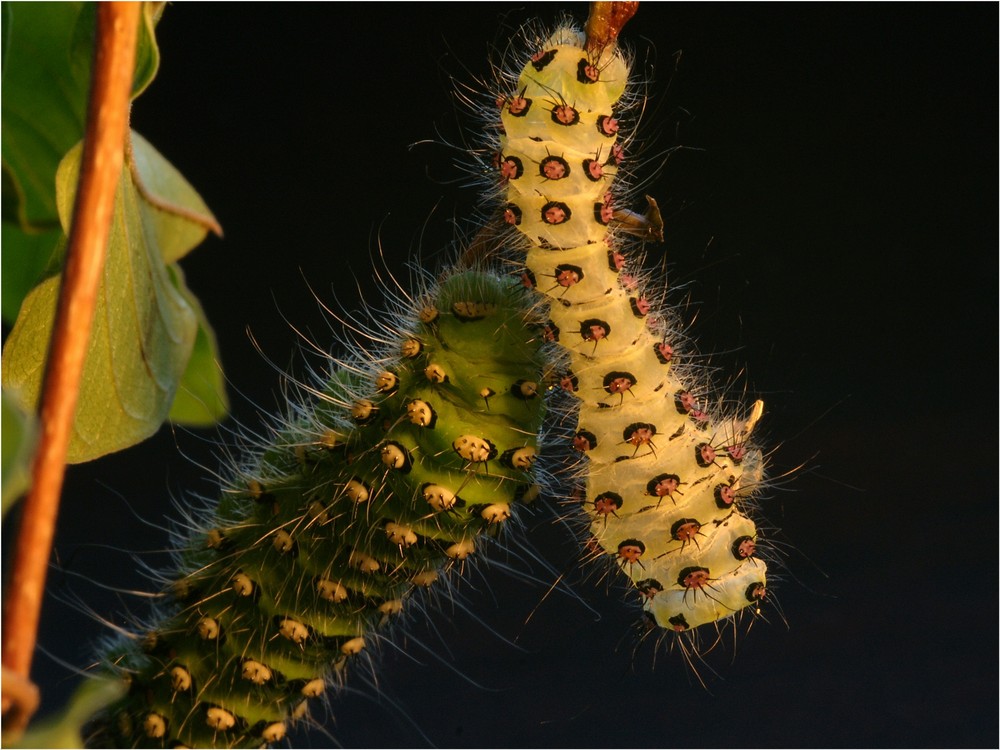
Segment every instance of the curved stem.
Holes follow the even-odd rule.
[[[3,665],[11,674],[29,678],[67,453],[102,270],[122,165],[141,7],[139,2],[116,2],[98,4],[96,46],[80,176],[61,287],[40,404],[41,436],[32,467],[32,485],[22,507],[22,517],[3,620]],[[5,693],[4,710],[15,700]]]

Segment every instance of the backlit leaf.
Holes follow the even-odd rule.
[[[69,462],[86,461],[130,446],[153,434],[167,416],[194,345],[198,327],[197,315],[171,278],[163,259],[160,236],[169,232],[169,224],[189,221],[175,215],[168,218],[139,195],[126,163],[119,183],[107,259],[100,288],[69,454]],[[60,276],[50,277],[29,294],[3,352],[3,385],[16,387],[29,404],[37,404],[46,349],[51,333]],[[75,192],[82,148],[77,146],[67,156],[57,174],[58,206],[63,223],[68,223]],[[136,149],[142,149],[141,141],[136,139]]]
[[[6,173],[2,219],[37,228],[53,228],[58,222],[54,181],[57,167],[65,155],[83,136],[93,51],[96,4],[71,2],[51,3],[4,3],[4,46],[2,120],[3,164]],[[133,99],[151,82],[159,65],[159,54],[153,31],[162,4],[144,4],[138,42]],[[7,178],[17,187],[13,193],[7,189]]]
[[[186,287],[179,267],[175,264],[169,268],[178,278],[179,289],[195,312],[198,320],[198,329],[192,353],[168,416],[171,422],[197,427],[211,426],[228,415],[229,403],[225,387],[225,380],[218,359],[218,348],[215,334],[205,315],[200,303]]]

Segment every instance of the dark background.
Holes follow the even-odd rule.
[[[331,737],[347,746],[996,746],[997,440],[994,422],[997,225],[996,5],[644,5],[625,33],[649,75],[651,100],[642,129],[656,151],[681,145],[648,189],[666,209],[667,242],[663,247],[677,301],[694,298],[684,313],[701,348],[728,377],[744,368],[748,394],[766,399],[765,440],[776,448],[772,473],[791,472],[762,503],[763,526],[784,555],[771,576],[776,601],[747,635],[709,655],[703,690],[678,656],[635,647],[636,607],[588,581],[541,601],[554,575],[534,566],[545,583],[526,584],[489,569],[464,587],[473,616],[452,604],[386,649],[376,680],[357,677],[332,705]],[[457,185],[452,150],[416,141],[462,138],[450,75],[465,83],[487,74],[486,54],[526,18],[553,19],[558,6],[202,4],[168,6],[159,31],[163,58],[159,77],[134,106],[133,122],[200,190],[226,229],[184,261],[187,277],[216,327],[240,422],[253,426],[277,404],[278,376],[251,346],[246,328],[280,367],[302,367],[290,323],[326,346],[331,333],[308,288],[329,304],[379,304],[369,262],[380,244],[388,266],[405,278],[405,261],[420,247],[428,266],[447,258],[453,218],[467,216],[476,194]],[[66,697],[74,679],[48,655],[82,666],[101,627],[58,600],[78,597],[104,616],[145,603],[117,599],[79,576],[115,586],[147,587],[127,550],[161,566],[162,526],[188,491],[211,495],[212,436],[165,429],[145,446],[71,472],[57,543],[63,572],[53,571],[36,671],[51,707]],[[543,515],[528,518],[526,539],[554,569],[566,569],[575,555],[566,535]]]

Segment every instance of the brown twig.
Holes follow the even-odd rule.
[[[616,44],[617,38],[625,24],[630,20],[637,10],[639,5],[637,1],[627,2],[615,1],[613,2],[591,2],[589,14],[585,28],[587,43],[587,49],[593,52],[599,52],[607,47]]]
[[[41,436],[32,467],[32,485],[22,507],[22,517],[3,621],[3,664],[10,673],[29,679],[67,452],[105,257],[116,193],[122,167],[141,6],[138,2],[115,2],[98,4],[96,45],[79,184],[76,196],[64,271],[43,386],[40,409]],[[15,698],[3,692],[4,713],[12,706]]]

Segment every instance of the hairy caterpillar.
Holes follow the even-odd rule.
[[[177,571],[163,581],[170,593],[161,617],[139,638],[126,639],[105,657],[130,687],[129,696],[95,723],[91,742],[97,745],[180,744],[191,747],[270,744],[284,739],[291,723],[308,715],[307,699],[323,696],[330,679],[400,613],[413,591],[433,585],[454,563],[460,566],[511,516],[511,504],[528,490],[543,402],[538,390],[542,364],[528,293],[511,282],[483,272],[456,273],[413,300],[406,328],[388,327],[368,333],[370,340],[387,342],[382,355],[334,362],[334,369],[303,389],[316,397],[314,405],[293,405],[260,454],[235,467],[218,506],[188,524],[199,531],[178,543],[182,551]]]
[[[539,256],[534,263],[529,259],[528,268],[537,280],[551,278],[552,290],[542,290],[557,292],[552,297],[559,297],[559,307],[565,301],[572,302],[577,289],[583,289],[582,285],[576,284],[583,279],[592,281],[599,278],[604,269],[599,268],[600,264],[594,265],[591,258],[570,258],[578,262],[561,262],[553,266],[551,262]],[[571,322],[568,330],[573,330],[573,325],[578,323],[577,329],[579,333],[580,340],[586,343],[595,345],[591,358],[598,354],[596,346],[602,341],[607,342],[612,340],[623,329],[616,323],[617,319],[608,314],[603,317],[584,318],[584,320]],[[242,499],[264,500],[260,506],[266,508],[266,502],[270,500],[271,496],[281,496],[284,492],[289,492],[290,488],[284,486],[285,477],[279,477],[277,482],[269,481],[263,481],[255,476],[247,476],[244,484]],[[407,454],[409,447],[405,445],[394,445],[392,440],[381,435],[378,440],[370,440],[365,444],[369,449],[377,445],[380,458],[386,455],[383,451],[387,449],[390,461],[388,465],[383,463],[383,469],[376,464],[374,468],[383,471],[387,468],[396,469],[408,468],[411,460]],[[624,384],[628,374],[636,376],[636,371],[622,369],[620,370],[608,370],[600,379],[600,387],[605,395],[605,401],[593,403],[589,406],[593,406],[597,403],[606,403],[607,397],[613,395],[628,396],[632,390],[632,385],[625,389]],[[247,731],[243,734],[237,735],[241,738],[266,739],[274,736],[279,730],[274,726],[277,722],[267,722],[265,718],[251,721],[243,717],[238,717],[244,719],[244,724],[240,728]],[[260,679],[262,675],[267,674],[266,670],[274,671],[262,660],[250,660],[250,667],[245,660],[239,663],[240,668],[238,679],[235,670],[233,680],[242,679],[256,685],[255,678]],[[483,301],[477,297],[462,297],[457,300],[460,307],[456,309],[451,305],[446,304],[438,306],[439,311],[454,315],[471,319],[477,317],[472,309],[473,314],[469,314],[471,309],[467,304],[478,305]],[[294,538],[287,538],[279,531],[269,532],[267,541],[271,544],[271,550],[268,554],[277,553],[292,554],[296,551]],[[356,502],[356,498],[352,496],[369,490],[365,486],[363,476],[356,479],[352,473],[350,478],[341,482],[344,496]],[[562,155],[547,155],[536,160],[539,171],[548,168],[550,174],[557,174],[560,167],[565,168],[566,160]],[[345,403],[355,403],[363,394],[357,392],[364,387],[358,382],[349,379],[342,385],[344,389],[343,393],[338,393],[337,398]],[[338,438],[347,437],[348,444],[352,438],[336,432],[328,435],[325,431],[314,430],[312,445],[319,446],[331,443],[327,447],[334,448]],[[375,426],[377,419],[371,422],[367,421],[371,414],[364,412],[363,408],[355,416],[355,425],[350,429],[362,432]],[[573,372],[573,376],[580,377],[582,372],[583,382],[589,386],[588,378],[593,379],[593,374],[586,365],[582,366],[571,360],[570,368]],[[209,536],[205,543],[214,545],[211,549],[217,549],[233,542],[221,533],[218,538]],[[408,533],[397,528],[389,529],[387,525],[383,527],[387,539],[392,540],[391,534],[398,533],[401,545],[406,543]],[[425,416],[427,424],[413,424],[414,427],[428,426],[431,421],[435,419],[434,411],[418,411],[416,415],[418,419],[423,420]],[[584,335],[584,329],[590,330],[602,323],[605,323],[605,334],[598,338],[595,334],[588,337]],[[289,461],[294,457],[297,466],[302,467],[308,458],[300,454],[304,451],[294,452],[283,457]],[[219,729],[223,725],[228,723],[229,719],[223,714],[216,712],[214,716],[217,725],[211,729]],[[388,395],[393,387],[391,383],[376,383],[376,391],[383,391],[378,395]],[[544,203],[539,209],[540,214],[545,210],[562,209],[559,205],[551,206],[547,204],[559,204],[563,201],[553,200]],[[419,394],[409,393],[413,398],[404,403],[396,404],[397,408],[404,406],[408,419],[410,415],[410,406]],[[536,366],[536,372],[528,374],[528,378],[518,378],[527,382],[541,381],[541,377]],[[590,493],[595,512],[597,508],[597,497],[600,493],[591,488]],[[476,445],[477,450],[484,451],[483,455],[489,455],[493,449],[487,445]],[[342,643],[338,643],[332,651],[334,653],[351,643],[352,637]],[[644,382],[645,378],[641,376],[630,378],[633,386]],[[615,276],[605,257],[603,261],[607,269],[606,275]],[[201,637],[201,631],[198,627],[206,617],[202,617],[198,620],[194,629]],[[294,635],[298,631],[294,624],[287,624],[287,629]],[[232,587],[240,586],[243,591],[244,582],[232,580]],[[142,717],[141,730],[146,731],[146,717]],[[523,320],[525,316],[531,317],[522,309],[518,316]],[[205,708],[207,726],[207,713],[215,708],[222,708],[217,706]],[[359,565],[363,565],[365,560],[359,557],[354,561]],[[739,429],[734,425],[729,429],[734,435]],[[479,398],[486,400],[492,397],[479,394]],[[158,724],[153,720],[153,729],[158,731]],[[602,445],[608,446],[608,440],[599,441]],[[635,308],[630,301],[629,308],[634,313]],[[504,394],[510,394],[509,385],[506,391],[499,391]],[[453,444],[453,449],[457,455],[461,455],[458,450]],[[636,461],[640,461],[644,457],[636,455]],[[218,634],[214,638],[202,639],[203,640],[217,640]],[[595,157],[600,156],[599,150],[595,150]],[[579,166],[586,169],[585,163],[581,162]],[[348,554],[347,564],[351,563],[350,554]],[[618,299],[614,303],[620,305],[622,300]],[[278,625],[279,635],[282,631],[282,626]],[[559,376],[568,376],[563,371]],[[609,374],[617,376],[608,379]],[[322,452],[320,448],[319,455],[326,456]],[[330,589],[326,588],[325,592],[330,594]],[[519,380],[515,380],[510,385],[516,384]],[[435,373],[432,378],[440,378]],[[469,454],[469,458],[479,454]],[[561,330],[567,330],[565,324]],[[261,727],[260,721],[266,721]],[[592,203],[599,203],[602,201],[592,201]],[[557,311],[561,312],[558,307],[554,307]],[[196,589],[194,596],[199,595]],[[609,166],[608,173],[613,170]],[[566,292],[560,296],[558,292]],[[291,445],[294,441],[286,441]],[[555,319],[556,312],[551,316]],[[477,524],[480,520],[473,519]],[[225,582],[230,583],[228,577]],[[279,615],[272,615],[272,622],[274,617]],[[173,673],[173,666],[169,671]],[[337,594],[331,593],[334,598]],[[171,679],[177,676],[172,674]],[[233,588],[235,593],[240,593]],[[537,285],[541,288],[541,282]],[[585,325],[589,321],[595,321]],[[431,362],[428,367],[435,363]],[[437,383],[438,386],[444,383]],[[523,382],[519,388],[525,384]],[[213,732],[213,741],[215,736]],[[567,207],[571,204],[567,203]]]
[[[746,441],[764,406],[758,401],[747,418],[719,414],[722,404],[709,404],[708,383],[698,382],[677,351],[680,333],[664,313],[655,279],[641,279],[641,263],[629,259],[624,238],[634,230],[646,235],[660,233],[655,216],[639,221],[617,210],[628,199],[615,189],[614,178],[629,157],[629,138],[620,135],[620,121],[628,118],[628,102],[623,99],[629,74],[627,63],[613,45],[597,46],[565,29],[542,43],[501,101],[502,122],[497,159],[501,182],[508,187],[505,217],[530,242],[525,265],[525,280],[550,300],[546,334],[568,352],[566,368],[558,375],[561,387],[578,397],[579,423],[573,447],[587,456],[585,504],[590,512],[595,556],[611,555],[646,598],[645,609],[659,627],[682,631],[729,617],[764,597],[766,566],[754,556],[758,531],[743,509],[762,479],[761,456]]]
[[[902,31],[895,6],[778,15],[754,6],[645,4],[622,36],[638,48],[637,72],[655,62],[642,127],[642,174],[657,161],[658,147],[680,145],[656,182],[637,188],[636,211],[647,192],[660,202],[669,243],[650,249],[650,264],[669,261],[671,297],[720,381],[746,364],[750,389],[767,388],[767,415],[759,427],[784,441],[775,459],[789,467],[812,457],[812,470],[763,506],[765,541],[777,524],[833,578],[821,584],[808,565],[795,565],[807,588],[780,586],[792,628],[757,623],[735,650],[717,648],[700,668],[710,692],[695,687],[675,658],[654,657],[649,640],[636,652],[630,631],[638,609],[592,585],[573,586],[601,620],[575,600],[515,581],[495,573],[461,587],[467,608],[528,652],[501,643],[460,608],[444,607],[383,653],[376,690],[358,672],[332,706],[327,726],[344,747],[422,745],[415,723],[436,746],[572,746],[773,744],[988,745],[996,674],[981,645],[993,636],[992,541],[968,525],[990,509],[991,454],[977,461],[958,445],[990,446],[989,421],[972,419],[963,401],[940,396],[939,382],[989,394],[978,320],[988,315],[996,282],[979,268],[992,260],[995,226],[982,218],[994,189],[992,110],[993,7],[921,7]],[[483,61],[488,44],[501,49],[524,17],[554,18],[554,7],[482,4],[434,9],[411,5],[336,6],[349,25],[332,53],[330,9],[310,4],[278,15],[256,4],[235,15],[225,6],[172,4],[163,20],[161,73],[134,109],[137,127],[188,172],[226,228],[227,239],[193,253],[187,270],[219,331],[225,368],[238,391],[242,423],[274,409],[276,377],[243,334],[246,327],[284,370],[295,342],[282,316],[325,348],[329,333],[302,281],[303,275],[324,300],[383,305],[367,268],[376,233],[388,267],[399,271],[418,242],[427,255],[450,239],[449,215],[469,215],[444,148],[406,145],[455,130],[446,72],[490,76]],[[90,541],[138,551],[165,549],[162,534],[134,517],[160,524],[171,495],[215,494],[191,460],[215,466],[203,437],[165,432],[137,455],[74,470],[74,494],[65,499],[60,564],[106,583],[148,590],[126,554],[94,552]],[[49,600],[46,650],[75,665],[86,664],[97,625]],[[567,535],[530,515],[526,521],[534,547],[561,568],[576,552],[559,545]],[[58,706],[71,681],[41,652],[36,659],[44,694]],[[124,609],[112,596],[58,575],[100,613]],[[970,603],[961,619],[916,616],[956,596]],[[914,544],[930,530],[947,552],[918,554]],[[217,59],[260,61],[234,76]],[[944,280],[953,256],[962,258],[954,283]],[[802,430],[849,394],[849,400],[802,434]],[[970,498],[968,512],[951,508],[951,498]],[[412,721],[402,722],[389,700],[397,701]],[[940,458],[937,470],[906,470]]]

